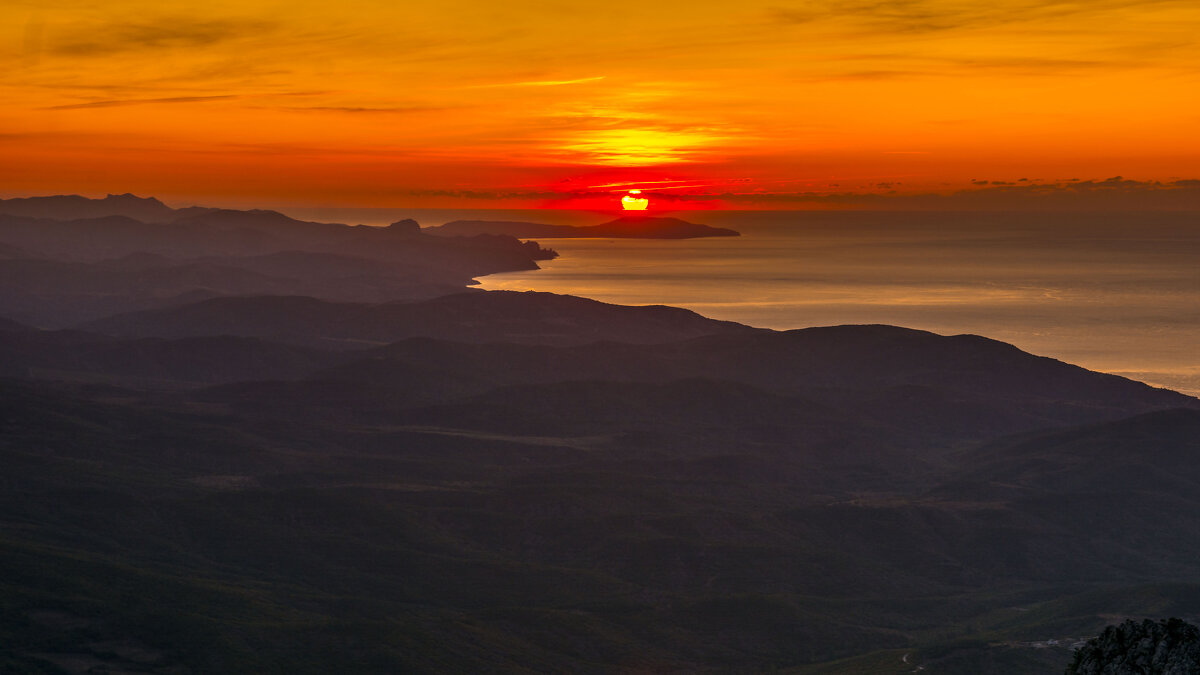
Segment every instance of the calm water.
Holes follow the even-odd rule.
[[[988,214],[848,212],[694,212],[678,214],[686,220],[739,229],[742,237],[686,240],[548,239],[541,242],[561,254],[537,271],[491,275],[480,279],[485,289],[534,290],[573,294],[621,304],[665,304],[686,307],[710,317],[779,329],[840,324],[887,323],[948,334],[975,333],[1009,342],[1026,351],[1200,395],[1200,214]],[[584,224],[604,222],[603,215],[572,212],[409,212],[426,226],[462,217]]]

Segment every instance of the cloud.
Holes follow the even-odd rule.
[[[464,88],[490,88],[513,87],[543,87],[568,85],[592,82],[605,79],[606,75],[566,80],[528,81],[521,82],[472,85]]]
[[[262,21],[209,20],[205,21],[187,17],[175,17],[146,22],[97,25],[75,31],[51,47],[52,52],[65,56],[88,57],[107,56],[121,53],[176,49],[199,49],[246,37],[257,37],[272,31],[276,24]]]
[[[205,102],[217,100],[227,100],[241,97],[235,95],[210,95],[206,96],[185,96],[142,99],[122,99],[104,100],[73,104],[56,105],[43,108],[45,110],[66,110],[100,108],[152,104],[168,104]]]
[[[1137,63],[1079,59],[1062,59],[1031,57],[991,57],[984,58],[940,59],[942,63],[950,64],[975,72],[984,70],[1022,75],[1041,75],[1093,70],[1112,70],[1116,65],[1137,66]]]
[[[1165,182],[1131,180],[1117,176],[1102,180],[1071,180],[1043,183],[978,180],[972,181],[977,187],[946,194],[929,194],[808,193],[724,194],[716,197],[730,202],[747,201],[778,205],[808,203],[847,208],[873,208],[907,210],[965,209],[970,210],[1200,210],[1200,180],[1181,180]]]
[[[381,107],[359,106],[291,106],[289,107],[277,107],[269,109],[297,112],[314,112],[360,114],[411,114],[429,112],[438,112],[456,109],[455,107],[445,106],[385,106]]]
[[[969,26],[983,20],[980,15],[990,13],[980,4],[951,8],[920,0],[833,0],[828,2],[804,2],[791,6],[776,6],[767,9],[768,17],[772,22],[787,25],[801,25],[837,19],[848,19],[865,27],[888,32],[906,32],[921,33],[947,30]]]
[[[639,181],[636,180],[592,185],[587,188],[594,189],[620,187],[646,187],[653,186],[657,189],[677,189],[682,186],[676,185],[682,183],[692,183],[695,181],[689,180],[647,180]]]
[[[111,134],[96,132],[64,131],[4,132],[0,132],[0,142],[24,143],[29,142],[46,144],[65,141],[76,142],[91,142],[111,138]]]
[[[1200,210],[1200,179],[1183,179],[1169,182],[1128,180],[1118,176],[1102,180],[1041,183],[979,180],[976,187],[947,194],[915,193],[814,192],[714,192],[695,194],[671,194],[648,185],[644,186],[654,200],[672,202],[684,208],[690,202],[701,204],[715,201],[733,205],[753,205],[783,208],[797,208],[807,205],[827,208],[917,210],[1022,210],[1026,211],[1157,210]],[[566,201],[611,196],[613,190],[595,190],[605,184],[586,190],[555,191],[551,190],[413,190],[404,194],[481,200]],[[878,189],[891,189],[900,183],[879,183]]]
[[[801,0],[796,2],[771,6],[765,10],[768,21],[780,25],[806,25],[820,22],[841,21],[856,25],[860,30],[898,34],[921,34],[963,29],[990,28],[1009,24],[1054,22],[1086,15],[1103,15],[1114,11],[1133,8],[1143,11],[1152,6],[1172,7],[1185,4],[1176,0],[1094,0],[1084,3],[1067,0],[999,0],[987,3],[976,2],[952,3],[941,0]]]

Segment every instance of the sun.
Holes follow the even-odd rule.
[[[649,202],[647,198],[635,195],[641,195],[641,190],[629,190],[629,193],[621,198],[621,203],[624,210],[646,210]]]

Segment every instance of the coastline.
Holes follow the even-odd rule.
[[[1112,217],[1097,228],[1087,219],[1062,221],[1056,214],[1042,222],[1025,221],[1007,229],[1003,220],[953,225],[955,219],[913,221],[921,236],[914,242],[896,243],[909,231],[876,227],[866,215],[819,214],[814,225],[795,229],[759,213],[756,222],[735,223],[744,234],[740,238],[674,241],[591,239],[538,239],[561,255],[534,271],[478,276],[481,289],[550,291],[629,305],[663,304],[684,307],[709,317],[780,330],[829,325],[883,323],[948,334],[979,334],[1013,344],[1023,350],[1200,396],[1200,356],[1194,348],[1194,336],[1200,333],[1200,287],[1191,252],[1200,246],[1200,236],[1175,224],[1190,222],[1186,214],[1161,219],[1161,224],[1127,235],[1113,230],[1131,216]],[[1054,272],[1031,274],[1024,269],[1041,261],[1059,266]],[[1049,232],[1047,244],[1034,244],[1028,232]],[[839,222],[862,224],[856,229],[828,227]],[[792,221],[811,214],[779,214]]]

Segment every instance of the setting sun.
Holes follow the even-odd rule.
[[[648,199],[644,197],[636,196],[641,194],[641,190],[634,189],[620,199],[624,210],[646,210],[648,206]]]

